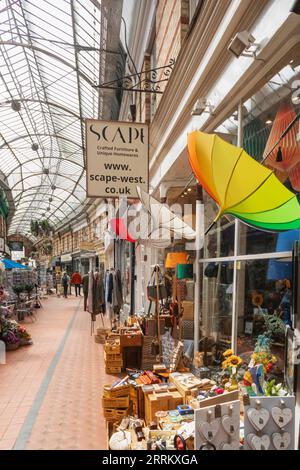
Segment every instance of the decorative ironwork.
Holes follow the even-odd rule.
[[[115,80],[103,83],[95,86],[95,88],[128,91],[133,92],[162,94],[161,88],[161,84],[168,81],[175,63],[175,59],[170,59],[169,64],[159,67],[148,70],[144,70],[136,74],[127,75],[119,78]]]

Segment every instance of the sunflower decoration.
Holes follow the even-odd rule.
[[[235,375],[243,363],[243,361],[240,356],[235,355],[231,349],[227,349],[223,354],[224,358],[225,358],[223,362],[222,361],[222,366],[223,370],[229,372],[231,376],[232,375]]]

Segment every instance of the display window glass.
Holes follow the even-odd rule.
[[[296,229],[283,232],[268,232],[249,226],[229,216],[223,216],[205,237],[202,262],[201,337],[213,338],[218,349],[226,348],[229,342],[239,354],[246,356],[253,351],[257,337],[261,334],[267,334],[271,339],[272,352],[278,357],[275,373],[282,374],[284,366],[284,342],[285,326],[291,324],[292,266],[291,256],[294,243],[300,236],[300,231]],[[300,110],[300,51],[293,51],[289,57],[282,59],[282,63],[268,76],[272,77],[249,98],[245,100],[242,106],[242,146],[255,159],[272,169],[283,184],[300,199],[300,121],[298,117]],[[236,112],[215,129],[220,136],[236,146],[238,142],[238,114]],[[204,193],[205,215],[205,231],[209,227],[217,213],[217,206],[210,196]],[[282,135],[291,123],[289,130],[283,139]]]
[[[222,345],[226,348],[230,347],[232,331],[232,325],[233,277],[234,267],[232,262],[213,262],[203,263],[202,289],[201,310],[202,314],[201,319],[201,329],[203,338],[207,338],[218,346]]]
[[[292,262],[290,258],[273,258],[269,259],[264,259],[240,261],[237,262],[237,293],[236,298],[237,332],[237,353],[246,356],[252,352],[255,346],[258,336],[263,334],[268,336],[271,340],[271,349],[273,354],[278,358],[277,365],[280,371],[283,371],[284,355],[285,332],[286,326],[291,326],[292,286]]]

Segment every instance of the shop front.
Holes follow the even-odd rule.
[[[60,258],[61,264],[61,268],[62,272],[66,271],[69,275],[72,274],[73,268],[73,261],[72,254],[70,253],[64,253],[66,254],[62,254]]]

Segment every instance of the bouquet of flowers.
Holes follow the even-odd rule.
[[[238,386],[237,373],[239,369],[242,365],[243,364],[243,360],[239,356],[235,355],[231,349],[227,349],[223,354],[224,358],[224,360],[222,363],[222,368],[225,374],[227,374],[226,373],[230,375],[230,381],[225,384],[225,388],[229,391],[232,391],[238,389]]]
[[[224,371],[229,373],[230,376],[235,375],[243,363],[243,361],[240,356],[235,355],[231,349],[227,349],[223,354],[224,360],[222,363],[222,367]]]

